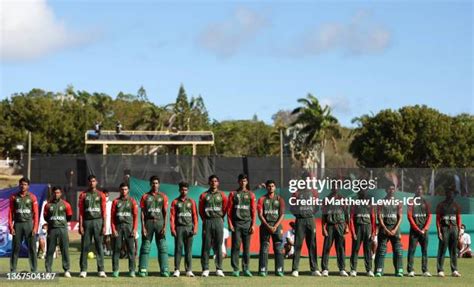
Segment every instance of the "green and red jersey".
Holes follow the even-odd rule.
[[[140,203],[140,207],[145,218],[145,220],[151,220],[164,221],[166,216],[166,211],[168,207],[168,197],[164,193],[159,191],[155,192],[151,190],[149,192],[144,194],[141,198]]]
[[[421,201],[420,205],[411,204],[413,205],[408,206],[407,215],[411,228],[420,233],[423,229],[428,230],[431,220],[430,204],[423,198],[420,197]]]
[[[256,219],[256,201],[255,194],[251,191],[234,191],[230,193],[228,200],[228,218],[229,222],[233,225],[237,221],[251,221],[254,226]]]
[[[9,206],[10,210],[8,220],[8,225],[11,232],[13,230],[14,222],[25,222],[32,221],[33,225],[33,231],[37,232],[38,226],[39,217],[38,210],[38,204],[36,196],[28,191],[24,193],[19,192],[10,196],[9,202]]]
[[[371,230],[372,234],[376,234],[376,218],[375,209],[373,205],[357,205],[351,207],[350,216],[350,230],[352,234],[355,234],[355,227],[358,225],[362,225],[371,224]]]
[[[120,197],[113,200],[111,210],[111,229],[114,234],[117,230],[117,226],[120,224],[127,224],[132,226],[134,235],[136,233],[138,225],[138,206],[134,198],[129,196],[125,197]]]
[[[183,197],[179,196],[179,197],[172,201],[170,211],[170,220],[171,226],[170,226],[172,233],[175,233],[178,226],[193,226],[193,231],[197,233],[198,225],[198,219],[196,202],[192,199],[188,197]]]
[[[259,199],[257,205],[257,212],[268,222],[277,222],[280,217],[284,214],[285,208],[285,204],[284,200],[281,196],[274,194],[270,195],[266,194]]]
[[[457,226],[459,230],[461,227],[461,209],[459,205],[453,200],[449,201],[445,200],[438,204],[436,212],[437,217],[436,220],[438,228],[441,226]]]
[[[218,190],[213,193],[210,189],[204,192],[200,195],[199,202],[199,211],[201,218],[203,221],[207,219],[216,218],[224,218],[227,212],[227,207],[228,207],[227,203],[228,201],[227,197],[224,192]]]
[[[64,228],[68,226],[67,222],[70,221],[73,214],[71,206],[68,202],[62,199],[56,200],[57,199],[52,199],[45,205],[43,214],[45,219],[48,224],[48,228]]]
[[[99,219],[102,218],[105,223],[106,217],[106,198],[104,193],[98,190],[92,191],[93,190],[88,190],[80,193],[78,207],[79,205],[79,214],[82,219],[85,220]]]

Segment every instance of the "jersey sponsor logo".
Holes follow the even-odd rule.
[[[117,212],[116,215],[120,217],[131,217],[131,212]]]
[[[235,208],[238,209],[249,210],[250,206],[248,205],[236,205]]]
[[[247,200],[249,197],[246,193],[244,196],[244,200],[245,198]]]
[[[56,221],[62,221],[66,220],[64,216],[53,216],[49,218],[51,219],[49,220]]]
[[[264,210],[264,214],[279,214],[279,210]]]
[[[148,208],[147,212],[148,211],[150,213],[161,213],[161,209],[159,208]]]
[[[382,217],[385,218],[397,218],[397,214],[382,214]]]
[[[205,211],[221,211],[222,208],[219,206],[213,206],[211,207],[207,207],[206,206]]]
[[[190,217],[193,215],[189,212],[182,212],[177,215],[180,217]]]
[[[417,217],[425,217],[428,215],[424,214],[415,214],[412,216]]]
[[[17,208],[16,213],[25,214],[30,214],[31,212],[31,210],[29,209],[18,209]]]
[[[370,214],[356,214],[356,217],[361,218],[370,218]]]
[[[85,211],[90,212],[100,212],[100,208],[98,207],[89,207],[85,209],[87,210]]]
[[[445,220],[452,220],[452,221],[456,220],[456,216],[452,215],[447,215],[442,217],[444,221]]]

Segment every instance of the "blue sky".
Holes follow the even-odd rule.
[[[192,1],[165,2],[161,1],[56,1],[36,0],[32,2],[0,0],[2,21],[0,84],[0,98],[5,98],[16,92],[26,92],[33,88],[62,92],[70,83],[75,89],[102,92],[115,96],[120,91],[134,94],[142,84],[151,100],[160,105],[174,101],[180,84],[184,84],[189,96],[202,95],[211,117],[218,120],[251,118],[254,114],[267,122],[271,122],[271,116],[280,109],[294,109],[297,105],[296,100],[310,92],[332,107],[334,113],[343,125],[350,126],[351,118],[389,108],[395,109],[405,105],[424,104],[451,115],[474,112],[473,79],[473,3],[469,1],[387,1],[369,2],[355,1],[337,2],[309,1],[296,3],[287,1],[206,2]]]

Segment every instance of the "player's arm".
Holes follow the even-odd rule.
[[[33,228],[32,233],[35,234],[37,233],[38,229],[39,220],[38,203],[36,196],[33,194],[31,194],[32,202],[33,221]]]
[[[390,232],[385,225],[384,221],[383,220],[381,207],[379,206],[377,210],[377,217],[380,225],[386,234],[389,234]]]
[[[199,202],[199,213],[201,218],[203,222],[204,225],[205,221],[205,193],[203,193],[200,195]]]
[[[164,221],[163,227],[161,231],[161,234],[165,234],[166,230],[167,215],[168,203],[168,197],[163,193],[162,192],[163,200],[162,212],[163,214],[163,223]]]
[[[194,200],[191,200],[192,204],[192,208],[193,224],[193,233],[194,235],[197,234],[198,228],[198,217],[196,203]]]
[[[353,207],[350,212],[350,223],[349,225],[350,231],[352,235],[353,239],[356,239],[355,224],[355,208]]]
[[[426,205],[427,219],[425,224],[423,228],[423,229],[425,232],[425,234],[428,230],[431,223],[431,221],[432,217],[430,204],[427,202],[425,203]]]
[[[15,235],[14,226],[13,227],[14,211],[15,213],[14,209],[15,195],[11,195],[10,197],[9,204],[8,221],[8,225],[10,233],[10,234]]]
[[[83,225],[84,209],[84,199],[85,195],[82,191],[79,197],[79,201],[78,205],[79,209],[79,232],[82,236],[84,233]]]
[[[252,223],[251,224],[251,229],[253,233],[256,223],[256,198],[254,193],[252,192],[250,192],[251,198],[250,208],[251,214],[251,219]]]
[[[392,231],[393,235],[397,232],[401,224],[402,220],[402,205],[400,204],[398,205],[397,214],[397,221],[396,225]]]
[[[136,201],[132,197],[132,208],[133,226],[133,235],[131,236],[135,237],[136,232],[137,234],[138,222],[138,206]]]
[[[102,234],[105,235],[106,231],[106,226],[107,214],[106,201],[106,197],[104,193],[102,191],[100,196],[101,198],[101,210],[103,222],[102,229]]]
[[[228,201],[227,216],[229,230],[232,232],[234,232],[234,227],[232,219],[233,216],[232,215],[234,207],[234,202],[233,204],[234,198],[234,192],[231,192],[229,195]]]
[[[117,199],[116,199],[112,202],[111,211],[111,228],[113,236],[116,236],[117,232],[116,231],[116,211]]]
[[[175,209],[177,201],[177,199],[176,199],[172,201],[170,208],[170,228],[172,236],[176,236],[175,221],[176,212]]]
[[[226,214],[229,207],[228,200],[228,198],[225,193],[221,191],[222,200],[223,216],[224,218]]]
[[[64,200],[65,205],[66,217],[67,222],[71,221],[73,213],[72,208],[69,202],[65,201]]]
[[[409,221],[411,228],[415,230],[416,232],[421,233],[421,231],[415,222],[413,217],[413,213],[414,207],[413,205],[409,205],[408,208],[407,213],[407,217]]]
[[[375,238],[376,234],[376,217],[377,219],[375,208],[374,206],[371,206],[371,211],[370,215],[371,219],[371,225],[372,237]]]
[[[145,216],[146,208],[145,204],[147,195],[145,193],[141,198],[140,203],[141,213],[141,218],[142,232],[145,236],[147,235],[146,224]]]
[[[346,204],[346,206],[343,206],[344,210],[345,218],[345,224],[346,222],[345,229],[345,233],[348,233],[349,231],[349,226],[351,221],[350,218],[351,218],[350,215],[349,208]]]
[[[439,240],[442,240],[443,236],[442,237],[441,221],[442,215],[443,217],[442,210],[442,203],[439,203],[436,210],[436,223],[438,235]]]
[[[257,213],[259,218],[261,222],[266,228],[270,229],[270,228],[264,216],[263,215],[263,205],[264,197],[262,197],[258,200],[257,205]]]
[[[276,229],[282,222],[284,218],[285,210],[285,203],[282,197],[280,197],[279,200],[280,204],[279,209],[279,217],[274,227],[276,231]]]
[[[461,236],[460,232],[462,223],[461,220],[461,208],[457,203],[453,203],[455,204],[456,212],[456,219],[458,234],[459,238]]]

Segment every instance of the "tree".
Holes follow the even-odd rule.
[[[183,85],[181,85],[179,89],[178,96],[177,96],[175,104],[173,108],[174,112],[176,115],[175,125],[178,130],[187,131],[191,130],[190,129],[191,117],[191,109],[190,105],[188,101],[187,95]]]
[[[358,126],[354,131],[354,138],[349,149],[357,160],[359,165],[367,167],[415,167],[419,168],[460,167],[468,167],[474,164],[473,140],[474,122],[473,117],[468,115],[461,115],[453,118],[429,107],[416,105],[401,108],[395,111],[388,109],[371,116],[367,115],[354,119]]]
[[[137,97],[139,101],[148,102],[149,102],[145,88],[142,85],[137,92]]]
[[[338,127],[338,122],[336,118],[332,116],[330,106],[322,107],[317,98],[310,94],[305,98],[300,98],[297,102],[303,105],[293,110],[292,114],[297,116],[291,126],[295,129],[293,142],[295,143],[295,148],[299,149],[300,154],[305,162],[306,167],[315,174],[317,170],[318,162],[324,172],[325,164],[325,151],[327,140],[335,141],[340,135]]]

